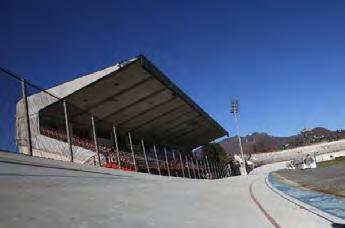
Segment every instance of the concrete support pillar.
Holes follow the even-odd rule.
[[[192,168],[193,174],[193,178],[196,179],[197,179],[196,175],[195,166],[193,161],[193,157],[191,157]]]
[[[136,172],[138,171],[136,163],[136,161],[133,147],[131,134],[129,131],[128,134],[129,140],[131,152],[132,154],[132,159],[134,167]]]
[[[21,88],[22,86],[22,94],[24,109],[25,127],[25,128],[27,139],[26,138],[27,143],[28,153],[31,157],[33,154],[32,147],[31,130],[30,123],[29,110],[27,96],[27,92],[26,83],[25,79],[22,79]]]
[[[120,169],[121,167],[121,162],[119,150],[117,135],[116,126],[117,125],[113,124],[113,134],[114,136],[115,150],[117,158],[117,163]]]
[[[159,162],[157,154],[157,152],[155,144],[153,144],[154,154],[155,154],[156,164],[159,175],[161,175],[160,165]]]
[[[184,165],[181,154],[179,154],[181,167],[183,176],[185,179]]]
[[[169,161],[168,163],[167,152],[166,147],[164,147],[165,158],[168,174],[169,178],[171,176],[170,172]]]
[[[150,171],[148,162],[146,154],[146,150],[145,147],[144,142],[145,141],[141,140],[141,144],[143,152],[146,165],[147,171],[150,175]]]
[[[92,126],[93,134],[95,148],[98,162],[99,166],[101,166],[100,156],[99,151],[97,140],[96,128],[93,114],[91,117]]]
[[[63,100],[64,115],[65,121],[65,125],[66,131],[67,141],[69,148],[70,158],[70,162],[72,162],[74,161],[73,150],[71,137],[71,133],[70,130],[71,130],[69,121],[68,114],[67,104],[65,100]]]
[[[173,154],[173,162],[174,160],[173,164],[176,166],[175,169],[176,167],[175,173],[176,171],[176,177],[179,177],[177,167],[177,162],[176,159],[174,151],[172,154]]]
[[[191,176],[189,164],[188,158],[186,155],[185,158],[187,166],[187,170],[189,178],[191,178]]]

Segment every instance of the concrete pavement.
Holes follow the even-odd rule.
[[[0,153],[0,227],[130,227],[206,227],[332,227],[331,223],[289,202],[268,188],[265,183],[265,178],[268,172],[283,167],[282,163],[274,164],[261,167],[253,171],[251,175],[243,177],[233,177],[220,180],[196,180],[155,176],[139,173],[131,173],[115,170],[81,165],[5,153]]]

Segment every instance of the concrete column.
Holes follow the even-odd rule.
[[[196,175],[195,166],[193,161],[193,157],[191,157],[191,162],[193,167],[192,172],[193,170],[193,175],[194,179],[197,179]]]
[[[26,83],[25,79],[22,79],[21,88],[22,86],[22,96],[24,108],[24,115],[26,127],[27,139],[27,146],[30,157],[31,156],[33,155],[32,149],[31,132],[30,121],[28,103],[27,96],[27,92]]]
[[[196,167],[197,169],[198,179],[201,179],[200,174],[200,167],[198,163],[198,161],[199,160],[195,159]]]
[[[99,151],[97,140],[96,129],[95,124],[94,117],[92,114],[91,119],[92,125],[93,135],[95,148],[98,162],[99,166],[101,166],[100,156]]]
[[[136,161],[133,147],[131,134],[129,131],[128,134],[130,146],[131,151],[132,155],[132,159],[136,173],[138,171],[136,163]]]
[[[173,157],[174,165],[177,164],[175,156],[175,154],[173,151],[172,155],[173,153]],[[176,177],[180,176],[178,174],[178,170],[174,170],[176,171]],[[177,167],[176,166],[176,168],[177,168]]]
[[[159,175],[161,175],[160,165],[159,162],[158,158],[155,144],[153,144],[154,154],[155,154],[156,164],[158,171]]]
[[[191,178],[190,168],[189,165],[188,157],[186,156],[185,155],[185,159],[187,163],[187,169],[189,178]]]
[[[116,126],[117,125],[113,124],[113,132],[114,138],[115,148],[116,152],[115,150],[117,156],[117,160],[119,168],[121,168],[121,163],[119,149],[117,135]]]
[[[183,176],[185,179],[184,165],[181,154],[179,154],[181,166]]]
[[[150,171],[147,158],[146,153],[144,142],[142,139],[141,142],[143,152],[146,165],[147,170],[150,175]]]
[[[168,174],[169,177],[170,175],[170,169],[168,160],[167,155],[166,147],[164,147],[164,150],[166,163]]]
[[[70,162],[72,162],[74,161],[73,150],[71,136],[69,120],[68,116],[68,112],[66,100],[63,100],[64,115],[65,121],[66,132],[67,140],[69,146],[70,158]]]

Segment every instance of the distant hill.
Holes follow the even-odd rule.
[[[251,154],[258,153],[271,152],[285,149],[289,149],[297,147],[302,146],[308,145],[320,142],[324,142],[333,141],[345,138],[345,130],[340,130],[332,131],[325,128],[317,127],[312,129],[303,129],[299,134],[287,137],[278,137],[272,136],[266,133],[254,133],[240,138],[242,139],[243,149],[246,154],[253,153]],[[233,136],[235,137],[230,137],[223,140],[219,143],[225,150],[229,155],[239,154],[240,153],[237,136]]]

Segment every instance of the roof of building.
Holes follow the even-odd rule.
[[[180,148],[192,149],[212,141],[229,133],[222,127],[170,80],[144,56],[140,56],[105,69],[73,80],[54,87],[47,91],[67,101],[68,104],[74,104],[69,106],[69,113],[73,124],[82,124],[86,122],[90,123],[87,113],[94,115],[97,121],[98,126],[111,129],[111,124],[115,124],[121,132],[130,132],[135,136],[159,144]],[[61,100],[51,104],[40,111],[52,116],[57,113],[57,108]]]

